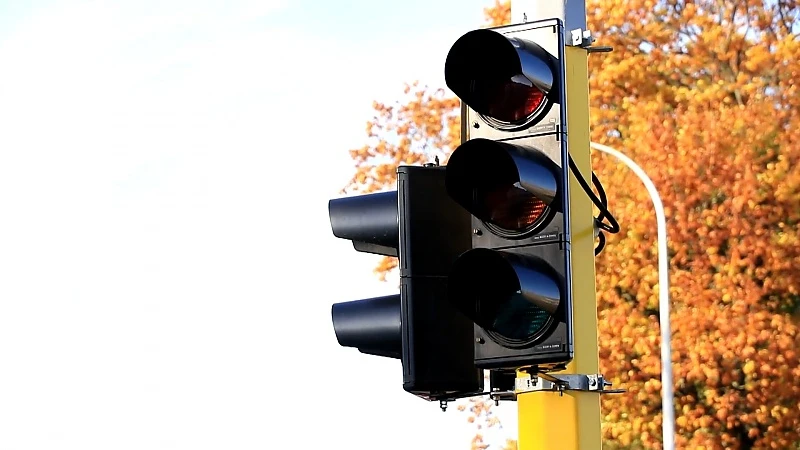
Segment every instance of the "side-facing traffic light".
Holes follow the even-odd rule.
[[[456,260],[449,275],[448,300],[474,322],[475,365],[481,368],[502,370],[535,365],[541,371],[562,369],[573,358],[568,165],[566,117],[563,27],[558,19],[539,22],[471,31],[456,41],[448,54],[445,66],[446,83],[462,101],[462,144],[452,154],[447,165],[446,188],[449,195],[472,215],[472,248]]]
[[[398,254],[399,241],[398,216],[398,191],[391,191],[336,199],[329,201],[329,216],[333,233],[336,237],[351,240],[356,251],[396,257]],[[341,345],[358,348],[362,353],[395,358],[401,358],[400,313],[401,304],[400,295],[393,295],[336,304],[332,308],[332,318],[337,339]]]
[[[474,366],[473,323],[447,301],[448,274],[457,257],[471,248],[470,215],[448,196],[445,186],[445,168],[432,166],[400,166],[398,170],[397,191],[364,195],[331,200],[329,204],[330,221],[335,236],[351,240],[358,251],[399,257],[400,294],[335,304],[332,308],[333,325],[339,344],[357,348],[363,353],[398,358],[402,362],[404,390],[428,400],[446,400],[480,393],[483,389],[483,373]]]

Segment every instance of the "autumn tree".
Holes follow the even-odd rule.
[[[676,420],[676,441],[681,448],[797,448],[800,444],[800,373],[798,319],[800,308],[800,91],[795,82],[800,76],[797,2],[788,0],[587,0],[587,21],[599,44],[613,46],[614,52],[590,56],[591,133],[593,141],[610,145],[632,157],[653,178],[667,210],[669,240]],[[605,250],[597,259],[597,278],[601,371],[628,393],[603,397],[604,437],[607,448],[660,448],[661,429],[659,308],[654,214],[647,192],[625,166],[602,154],[593,154],[593,166],[609,194],[611,208],[624,230],[610,237]],[[459,142],[458,100],[448,91],[410,83],[396,104],[375,103],[375,117],[367,124],[367,145],[351,152],[357,169],[349,187],[358,191],[373,191],[394,185],[396,165],[429,162],[437,156],[444,160]],[[485,10],[489,25],[509,21],[509,3],[497,3]],[[389,259],[378,270],[391,269]]]

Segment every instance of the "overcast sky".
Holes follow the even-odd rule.
[[[475,430],[455,408],[447,412],[403,392],[400,363],[337,346],[330,319],[331,303],[398,292],[395,283],[380,283],[372,273],[377,257],[355,252],[349,243],[332,237],[326,204],[349,179],[353,169],[347,150],[362,144],[372,101],[398,98],[404,82],[416,79],[443,87],[443,62],[449,46],[461,34],[481,24],[487,0],[447,1],[406,0],[402,2],[297,0],[20,1],[0,0],[0,449],[236,449],[313,448],[383,449],[466,449]],[[515,436],[514,404],[507,406],[507,435]]]

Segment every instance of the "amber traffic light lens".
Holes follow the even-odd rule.
[[[503,229],[514,231],[524,231],[535,225],[545,211],[547,205],[541,200],[522,188],[512,185],[495,188],[478,194],[478,200],[487,217],[488,221]]]
[[[545,93],[531,84],[527,79],[519,75],[505,81],[482,83],[473,83],[475,95],[483,97],[482,103],[486,105],[486,115],[500,121],[510,123],[522,122],[530,118],[535,113],[545,100]]]

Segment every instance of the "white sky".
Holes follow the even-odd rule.
[[[404,82],[419,79],[443,87],[443,61],[450,44],[462,33],[480,24],[485,0],[426,2],[232,0],[180,1],[10,1],[0,2],[0,449],[270,449],[275,448],[420,449],[466,449],[474,430],[454,407],[447,413],[404,392],[399,361],[364,355],[337,345],[330,320],[331,303],[397,292],[395,283],[379,283],[371,272],[377,258],[355,252],[349,243],[332,237],[326,204],[348,180],[353,168],[347,150],[362,144],[372,99],[396,99]],[[504,407],[508,435],[514,436],[514,404]]]

